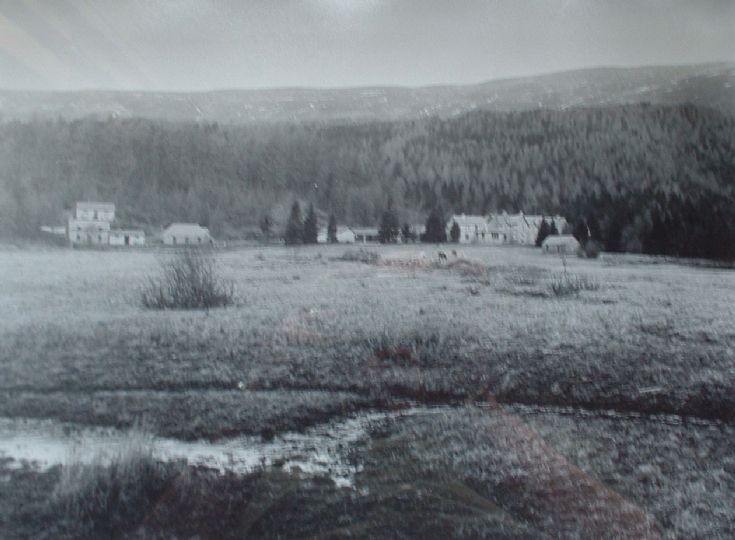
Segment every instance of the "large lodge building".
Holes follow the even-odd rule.
[[[521,212],[517,214],[508,214],[505,212],[486,216],[470,215],[461,214],[452,216],[447,223],[447,237],[449,239],[454,222],[458,224],[460,231],[459,243],[468,244],[505,244],[534,245],[542,222],[545,219],[549,224],[554,223],[558,231],[562,231],[567,223],[565,218],[557,216],[526,215]]]

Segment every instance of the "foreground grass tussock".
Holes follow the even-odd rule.
[[[177,254],[174,258],[163,263],[162,275],[151,279],[142,294],[142,302],[145,307],[153,309],[206,309],[225,306],[233,304],[234,286],[219,275],[212,255],[204,251],[192,249],[187,249]]]
[[[594,291],[599,290],[600,286],[597,282],[586,276],[571,274],[564,272],[553,277],[549,285],[550,290],[554,296],[561,297],[577,294],[582,291]]]
[[[360,248],[356,250],[352,249],[346,251],[336,259],[343,261],[356,262],[361,262],[367,264],[376,264],[380,258],[378,253]]]
[[[73,463],[63,467],[59,481],[53,493],[51,504],[73,523],[73,527],[84,536],[113,537],[131,526],[142,522],[152,506],[163,494],[174,479],[185,471],[185,465],[167,464],[157,461],[154,457],[147,437],[139,431],[133,431],[125,446],[105,465],[99,459],[91,464]]]

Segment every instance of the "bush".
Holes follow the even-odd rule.
[[[550,285],[551,292],[556,296],[561,297],[579,293],[584,290],[599,290],[599,284],[588,277],[571,274],[565,273],[554,276]]]
[[[142,302],[145,307],[153,309],[206,309],[230,305],[233,301],[234,291],[232,284],[225,281],[219,276],[212,256],[208,253],[194,249],[188,249],[177,254],[174,258],[163,263],[162,274],[159,278],[152,278],[142,294]]]
[[[590,239],[585,242],[583,246],[579,248],[578,254],[580,257],[587,258],[591,258],[595,259],[599,257],[601,250],[600,245],[595,241]]]

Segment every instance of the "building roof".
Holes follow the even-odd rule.
[[[115,211],[115,207],[114,203],[98,202],[76,202],[76,209],[102,209],[111,211]]]
[[[453,215],[450,219],[450,223],[455,222],[460,226],[484,225],[489,221],[485,216],[475,215],[468,215],[462,214],[460,215]]]
[[[194,223],[172,223],[163,231],[163,235],[180,236],[195,236],[208,235],[210,231],[206,228]]]
[[[351,229],[356,235],[377,236],[378,234],[378,228],[368,227],[351,227]]]
[[[552,245],[552,246],[559,245],[580,245],[576,238],[572,235],[552,235],[546,237],[541,246]]]
[[[109,231],[112,234],[145,234],[143,230],[137,229],[113,229]]]

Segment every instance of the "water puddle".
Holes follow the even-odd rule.
[[[330,476],[339,486],[350,486],[357,468],[348,458],[349,449],[360,441],[368,438],[370,428],[391,418],[407,415],[424,414],[437,410],[428,408],[415,408],[396,412],[363,413],[346,419],[317,426],[302,433],[285,433],[268,442],[263,441],[260,437],[244,436],[212,442],[206,441],[189,442],[153,436],[143,438],[156,458],[165,461],[184,460],[190,465],[243,474],[249,473],[259,468],[277,466],[289,471],[299,471],[306,474]],[[69,463],[109,462],[131,444],[131,433],[110,428],[90,428],[48,420],[30,420],[0,419],[0,457],[14,460],[6,465],[19,468],[26,465],[42,470]]]

